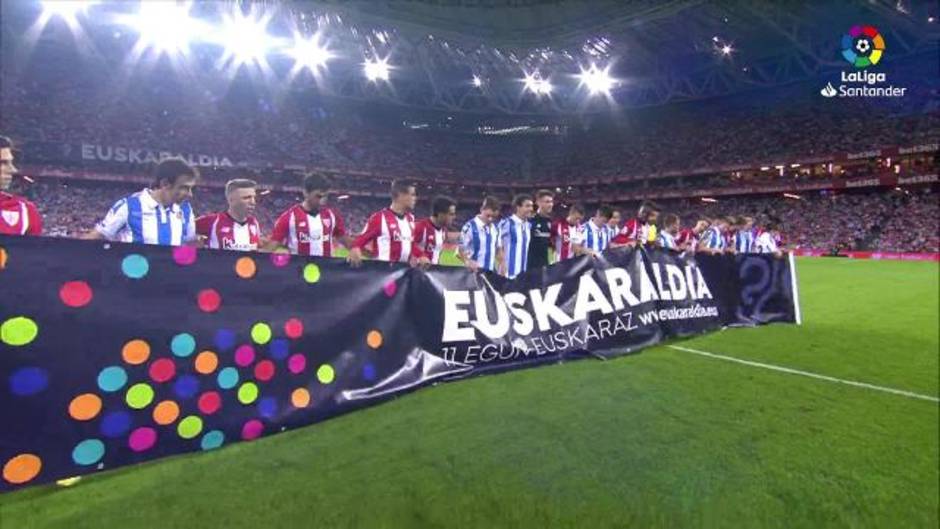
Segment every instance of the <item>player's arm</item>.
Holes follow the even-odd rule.
[[[27,216],[29,225],[26,234],[29,235],[38,236],[42,234],[43,224],[43,219],[36,206],[31,202],[27,202]]]
[[[462,230],[460,234],[460,238],[458,242],[457,255],[458,259],[469,269],[474,272],[479,272],[479,266],[477,262],[471,258],[473,250],[472,230],[468,222]]]
[[[126,199],[121,199],[113,205],[104,218],[91,230],[82,236],[83,239],[98,240],[102,239],[115,240],[118,234],[122,230],[127,226],[128,218],[128,207]]]
[[[359,266],[362,261],[362,248],[368,244],[376,240],[381,234],[381,212],[371,214],[361,234],[354,239],[349,249],[349,254],[346,260],[353,266]]]
[[[348,249],[350,249],[354,243],[354,238],[347,233],[344,219],[338,211],[332,210],[335,218],[334,227],[334,239],[339,241],[342,246]]]
[[[216,215],[204,215],[197,218],[195,222],[195,227],[196,235],[201,247],[206,247],[211,236],[212,225],[213,225],[216,218]]]
[[[510,230],[512,229],[511,220],[505,219],[499,224],[498,231],[498,240],[496,258],[498,273],[501,275],[506,276],[508,272],[508,254],[507,250],[509,246],[510,234]]]

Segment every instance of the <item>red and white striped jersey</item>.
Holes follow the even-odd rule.
[[[42,231],[42,218],[34,204],[24,198],[0,191],[0,234],[9,235],[40,235]]]
[[[369,218],[363,231],[355,240],[353,247],[360,249],[374,242],[376,258],[380,260],[392,262],[408,262],[411,256],[419,257],[424,255],[414,238],[415,230],[414,216],[410,213],[399,216],[388,207],[372,214]]]
[[[566,219],[557,219],[552,223],[551,234],[551,240],[555,253],[555,262],[557,262],[574,257],[574,244],[583,244],[583,238],[582,227],[579,225],[570,225]]]
[[[196,219],[196,233],[208,238],[209,247],[215,249],[246,251],[253,251],[259,248],[261,228],[258,220],[252,216],[247,217],[244,222],[238,222],[227,212],[221,212],[202,216]]]
[[[446,230],[442,227],[437,227],[429,217],[416,222],[414,238],[422,253],[430,259],[433,264],[439,264],[441,252],[443,250],[446,239]]]
[[[620,244],[623,244],[635,241],[639,241],[643,243],[648,242],[649,236],[649,225],[645,222],[636,218],[634,218],[627,221],[621,228],[619,232],[612,242]]]
[[[682,230],[681,230],[678,236],[675,240],[676,244],[680,250],[687,250],[696,251],[699,239],[692,229],[687,228]]]
[[[334,209],[322,206],[314,216],[300,204],[296,204],[283,213],[276,221],[272,235],[272,240],[288,247],[291,253],[302,255],[331,257],[335,249],[336,239],[346,235],[345,226],[342,216]]]

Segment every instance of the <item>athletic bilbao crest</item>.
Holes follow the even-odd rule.
[[[20,211],[12,211],[4,210],[2,213],[2,217],[7,224],[11,226],[17,225],[20,220]]]

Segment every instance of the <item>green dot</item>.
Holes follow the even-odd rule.
[[[317,371],[317,377],[319,381],[323,384],[327,384],[331,383],[335,379],[335,374],[334,370],[329,364],[324,364],[319,367]]]
[[[269,325],[260,321],[254,325],[251,330],[251,336],[253,341],[262,345],[268,343],[271,339],[272,335],[272,331]]]
[[[237,396],[239,401],[243,404],[247,405],[250,404],[256,400],[258,396],[258,386],[252,382],[246,382],[239,388]]]
[[[303,274],[305,281],[309,283],[315,283],[320,280],[321,273],[319,268],[316,264],[310,263],[312,264],[308,264],[304,267]]]
[[[33,341],[38,333],[38,327],[32,319],[22,316],[7,319],[0,327],[0,341],[12,346],[23,346]]]
[[[149,405],[152,401],[154,396],[154,391],[147,383],[139,383],[134,385],[127,391],[126,400],[129,407],[136,409],[142,409]]]
[[[185,439],[191,439],[197,436],[201,433],[203,426],[203,422],[201,418],[197,416],[188,416],[178,423],[177,431],[180,436]]]

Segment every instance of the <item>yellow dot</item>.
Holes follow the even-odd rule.
[[[324,364],[319,367],[316,374],[319,381],[323,384],[328,384],[332,382],[335,377],[335,373],[333,368],[329,364]]]
[[[272,336],[272,329],[268,324],[261,322],[254,324],[251,330],[251,337],[255,343],[263,345],[269,342]]]
[[[315,263],[310,263],[305,266],[303,271],[303,275],[306,282],[310,283],[314,283],[320,280],[321,273],[319,268]]]
[[[32,319],[22,316],[17,316],[9,319],[0,324],[0,341],[12,346],[20,346],[27,345],[35,339],[38,333],[38,327]]]
[[[378,349],[382,345],[383,341],[383,337],[381,333],[377,330],[373,330],[368,333],[366,342],[369,347],[374,349]]]
[[[297,408],[304,408],[308,406],[310,402],[310,395],[308,390],[304,388],[298,388],[293,391],[291,395],[291,401],[293,406]]]

